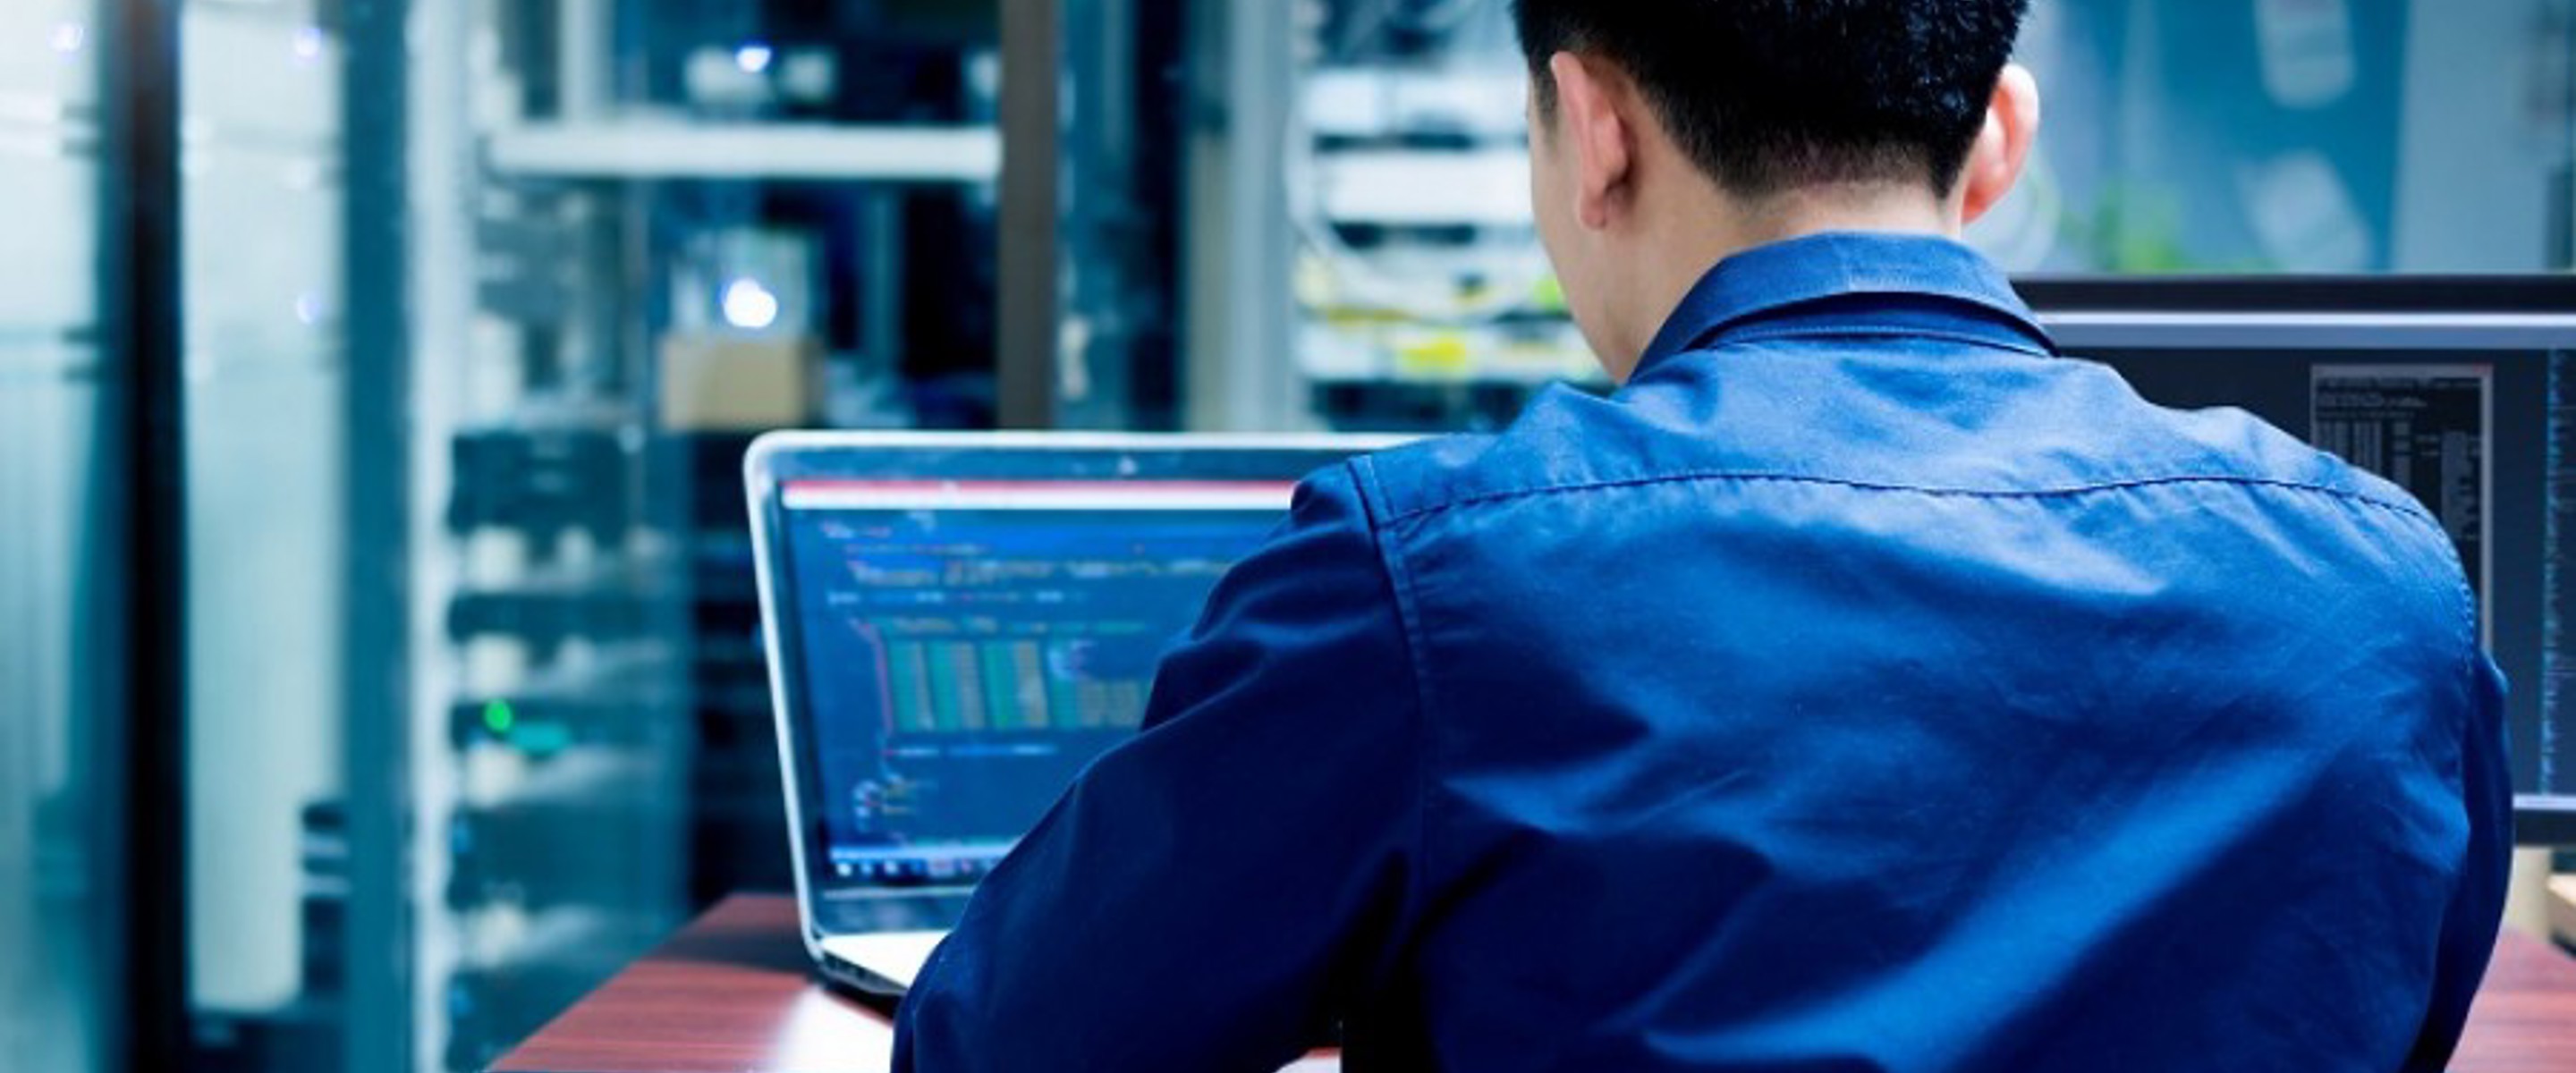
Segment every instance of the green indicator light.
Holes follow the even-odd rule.
[[[516,723],[515,711],[508,702],[501,700],[492,700],[483,709],[483,721],[488,730],[497,735],[507,735]]]

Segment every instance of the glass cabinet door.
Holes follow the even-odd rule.
[[[317,0],[238,3],[192,0],[180,6],[180,102],[188,570],[186,616],[189,1001],[208,1060],[300,1070],[338,1067],[339,909],[333,841],[343,792],[342,625],[346,554],[342,260],[341,51]]]
[[[0,1053],[10,1067],[44,1073],[82,1073],[103,1068],[115,1016],[118,892],[111,883],[114,742],[100,728],[113,719],[117,666],[109,494],[106,413],[113,400],[101,352],[100,244],[102,208],[99,12],[91,0],[16,0],[0,7],[0,205],[8,205],[7,255],[0,258],[0,520],[0,691],[0,952]]]

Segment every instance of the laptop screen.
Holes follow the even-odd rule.
[[[790,480],[779,491],[787,555],[816,782],[808,799],[823,858],[809,863],[829,885],[950,887],[976,882],[1029,829],[1091,759],[1137,732],[1160,657],[1190,629],[1222,573],[1261,543],[1284,516],[1295,485],[1284,481],[1023,480],[965,481]]]

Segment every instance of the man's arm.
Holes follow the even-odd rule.
[[[1317,1043],[1382,966],[1416,868],[1420,712],[1406,639],[1368,516],[1345,466],[1302,487],[1289,524],[1220,583],[1196,631],[1160,668],[1142,735],[1099,759],[979,889],[958,929],[932,959],[899,1012],[895,1070],[1275,1070]]]
[[[2490,660],[2480,657],[2473,660],[2472,709],[2462,747],[2462,788],[2471,824],[2462,877],[2445,917],[2432,1007],[2406,1068],[2411,1073],[2437,1073],[2445,1069],[2461,1038],[2473,1002],[2495,948],[2508,885],[2515,842],[2511,772],[2507,760],[2504,723],[2505,682]]]

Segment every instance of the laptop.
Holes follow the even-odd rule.
[[[1002,859],[1095,756],[1136,734],[1160,657],[1193,625],[1222,572],[1259,546],[1286,516],[1296,482],[1308,473],[1396,441],[1369,438],[945,434],[781,434],[758,440],[745,464],[801,925],[808,952],[827,981],[873,995],[896,997],[909,987],[982,878]]]

